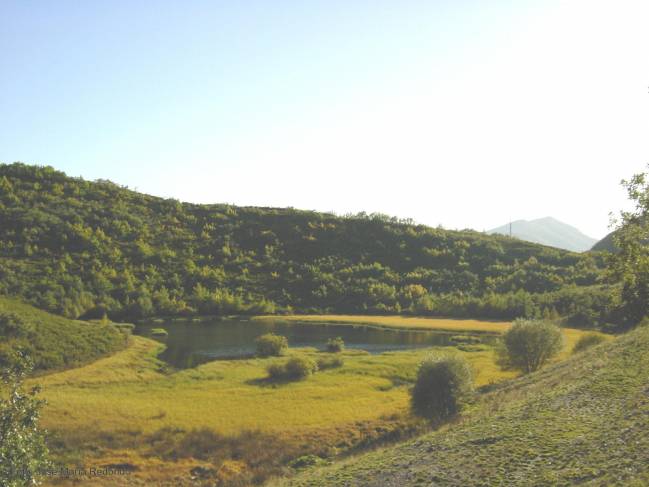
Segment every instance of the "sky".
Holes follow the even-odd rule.
[[[0,0],[0,161],[50,165],[73,176],[110,180],[142,192],[191,202],[303,208],[337,213],[380,212],[447,228],[486,230],[513,220],[553,216],[598,239],[608,233],[609,215],[628,205],[620,180],[647,169],[649,161],[649,3],[645,0],[449,1],[375,0],[281,1],[60,1]]]

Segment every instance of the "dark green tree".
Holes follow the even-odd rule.
[[[451,356],[435,355],[423,361],[418,370],[415,385],[412,391],[411,404],[416,414],[435,420],[441,421],[450,418],[460,411],[464,401],[473,388],[473,381],[471,368],[466,360],[460,356],[450,355]]]

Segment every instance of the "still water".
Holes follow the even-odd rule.
[[[176,368],[188,368],[211,360],[243,358],[253,356],[255,351],[255,339],[260,335],[271,332],[288,337],[289,347],[313,347],[323,350],[328,339],[341,336],[347,349],[361,349],[373,354],[382,352],[434,346],[446,346],[454,344],[452,333],[436,331],[423,331],[397,330],[361,325],[349,325],[276,321],[226,320],[216,320],[200,322],[170,322],[138,325],[135,329],[136,334],[150,337],[151,328],[164,328],[169,334],[165,337],[151,337],[167,344],[166,350],[158,357]],[[489,342],[491,337],[482,335],[479,340]]]

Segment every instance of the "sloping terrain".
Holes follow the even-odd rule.
[[[448,231],[382,215],[343,216],[284,208],[263,208],[188,204],[138,193],[107,181],[85,181],[44,166],[0,165],[0,293],[18,296],[42,309],[72,318],[100,318],[106,312],[110,318],[129,321],[147,317],[204,314],[273,314],[278,312],[368,314],[409,314],[502,319],[547,314],[594,316],[597,323],[606,321],[601,312],[610,308],[610,290],[600,288],[603,263],[600,255],[581,255],[527,242],[470,231]],[[587,295],[582,301],[574,295]]]
[[[591,249],[597,240],[586,235],[576,228],[551,217],[547,217],[529,221],[523,220],[518,220],[511,223],[511,234],[515,237],[524,240],[567,250],[578,252],[583,252]],[[495,234],[510,235],[510,223],[499,227],[488,231],[489,234]]]
[[[14,299],[0,296],[0,362],[3,354],[19,347],[26,348],[34,363],[36,372],[75,366],[83,364],[125,347],[127,337],[111,324],[92,323],[72,320],[42,311]]]
[[[294,486],[397,486],[416,485],[457,486],[606,485],[641,486],[649,484],[649,346],[649,327],[644,326],[626,335],[531,375],[505,383],[488,394],[458,423],[398,446],[351,459],[344,463],[307,472],[285,484]]]

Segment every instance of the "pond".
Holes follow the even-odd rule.
[[[343,338],[347,349],[361,349],[373,354],[392,351],[435,346],[448,346],[457,344],[458,334],[441,331],[398,330],[367,325],[349,324],[307,323],[265,320],[217,319],[212,321],[190,322],[181,322],[175,321],[140,324],[134,329],[136,334],[156,339],[166,344],[167,348],[158,357],[176,368],[189,368],[212,360],[245,358],[255,356],[255,339],[260,335],[271,332],[288,337],[289,347],[313,347],[324,351],[327,340],[339,336]],[[488,344],[496,339],[492,335],[471,335],[463,334],[467,341],[480,341]],[[164,328],[169,334],[163,337],[152,336],[151,330],[155,328]]]

